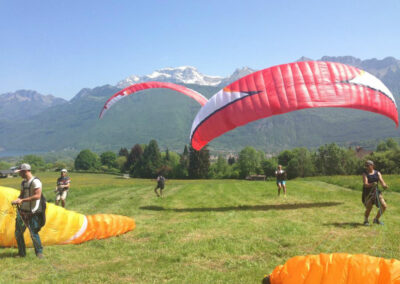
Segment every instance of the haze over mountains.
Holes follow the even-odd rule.
[[[83,89],[68,102],[50,95],[44,96],[34,91],[23,90],[0,95],[0,149],[7,151],[47,151],[68,149],[77,150],[88,148],[96,151],[117,150],[121,147],[131,147],[137,143],[146,143],[155,138],[163,149],[167,148],[180,152],[189,141],[190,127],[195,116],[200,107],[197,103],[188,98],[170,90],[160,89],[151,90],[131,96],[118,103],[99,122],[98,115],[107,98],[122,88],[133,83],[149,81],[164,81],[187,85],[209,98],[225,85],[255,71],[246,67],[237,70],[228,78],[201,74],[195,67],[165,68],[144,76],[133,75],[119,82],[115,86],[107,85],[90,89]],[[308,147],[315,147],[332,142],[347,144],[357,144],[361,141],[379,139],[399,136],[399,132],[388,118],[372,113],[347,109],[307,109],[260,120],[230,132],[211,142],[209,148],[216,151],[236,151],[248,145],[267,151],[274,151],[301,146]],[[392,92],[396,100],[400,102],[400,61],[390,56],[381,60],[376,59],[362,60],[349,56],[342,57],[324,57],[320,60],[345,63],[366,70],[381,79]],[[303,57],[298,60],[308,60]]]

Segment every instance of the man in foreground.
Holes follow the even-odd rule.
[[[42,184],[39,179],[33,176],[31,172],[31,168],[29,164],[22,164],[17,170],[23,179],[21,186],[21,192],[18,198],[11,203],[18,206],[15,229],[15,235],[18,246],[18,254],[21,258],[26,256],[26,246],[23,234],[28,227],[37,258],[43,258],[43,249],[40,238],[38,233],[45,222],[45,200],[42,196]]]

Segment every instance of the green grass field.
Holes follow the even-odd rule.
[[[105,213],[119,214],[134,217],[137,226],[135,230],[118,237],[87,242],[80,245],[68,245],[48,246],[44,248],[45,259],[37,259],[32,249],[28,249],[28,256],[23,259],[12,258],[18,251],[14,248],[0,248],[0,283],[226,283],[259,283],[264,276],[291,257],[299,255],[340,252],[361,253],[388,258],[400,258],[400,194],[393,191],[385,192],[389,211],[383,216],[384,226],[362,226],[364,208],[361,202],[361,192],[336,185],[340,180],[340,176],[330,181],[323,178],[299,179],[288,182],[288,198],[278,197],[275,182],[255,182],[232,180],[196,180],[192,181],[170,180],[166,183],[165,197],[161,199],[156,197],[153,191],[156,181],[137,179],[124,179],[111,175],[81,174],[70,173],[72,184],[66,207],[84,214]],[[37,173],[44,184],[44,191],[49,202],[54,202],[54,190],[57,173]],[[0,185],[18,188],[21,179],[0,179]],[[354,181],[361,182],[361,177],[354,177],[341,186],[347,186]],[[377,213],[374,207],[371,217]]]

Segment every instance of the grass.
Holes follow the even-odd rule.
[[[350,176],[329,176],[311,177],[304,179],[309,181],[315,180],[322,181],[327,183],[334,184],[339,186],[361,191],[362,189],[362,176],[348,175]],[[400,193],[400,182],[399,175],[383,175],[383,180],[387,183],[388,187],[388,191],[391,191]]]
[[[71,173],[72,183],[67,208],[86,214],[101,213],[113,213],[134,217],[138,227],[133,231],[118,237],[87,242],[80,245],[45,246],[45,260],[36,259],[32,248],[25,259],[15,259],[16,248],[0,248],[0,283],[188,283],[259,283],[263,276],[293,256],[298,255],[338,252],[361,253],[388,258],[400,258],[399,238],[400,194],[393,192],[384,193],[388,204],[388,211],[384,216],[385,226],[362,227],[364,209],[361,203],[361,192],[322,181],[326,177],[288,181],[288,198],[277,197],[275,182],[254,182],[231,180],[197,180],[193,181],[167,180],[164,199],[156,198],[154,193],[155,181],[138,179],[124,179],[111,175],[79,174]],[[56,173],[37,173],[43,183],[47,199],[53,203]],[[0,185],[18,188],[20,179],[1,179]]]

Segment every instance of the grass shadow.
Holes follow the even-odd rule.
[[[202,208],[166,208],[159,206],[147,206],[139,207],[139,209],[144,210],[161,211],[184,212],[215,212],[238,211],[257,211],[280,210],[293,210],[307,208],[316,208],[336,206],[343,204],[342,202],[319,202],[315,203],[293,203],[289,204],[267,205],[248,205],[232,206],[224,207],[206,208],[208,207]]]
[[[3,252],[3,254],[0,250],[0,259],[9,258],[13,258],[18,256],[18,254],[16,251],[15,253],[9,252]]]
[[[361,223],[351,222],[344,222],[340,223],[337,222],[333,223],[327,223],[323,225],[326,226],[334,226],[340,228],[355,228],[365,226]]]

